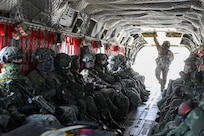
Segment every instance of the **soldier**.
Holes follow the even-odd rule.
[[[94,93],[99,93],[99,92],[103,94],[105,98],[107,103],[108,103],[109,108],[113,116],[113,118],[116,118],[117,120],[117,116],[119,119],[120,113],[122,118],[127,114],[122,112],[121,111],[120,109],[127,106],[125,101],[122,105],[117,99],[125,100],[126,102],[126,97],[118,90],[113,89],[112,85],[104,81],[97,75],[97,71],[94,70],[94,68],[95,56],[92,54],[85,54],[83,57],[82,61],[83,61],[85,67],[81,72],[81,73],[83,76],[84,80],[86,83],[90,83],[94,85],[95,87],[94,91],[96,92]],[[122,120],[121,121],[122,123]]]
[[[168,70],[169,72],[169,67],[174,58],[174,56],[171,50],[169,50],[170,44],[170,42],[168,41],[164,41],[162,45],[162,47],[157,40],[156,35],[154,37],[154,41],[156,45],[156,47],[158,51],[158,57],[156,59],[156,63],[157,65],[155,71],[156,78],[157,78],[161,86],[161,90],[163,90],[165,87],[166,82],[167,78]],[[161,76],[162,74],[162,78]]]
[[[178,112],[183,118],[183,122],[176,128],[168,133],[167,132],[167,136],[171,136],[175,135],[182,136],[199,136],[204,135],[204,124],[202,120],[204,119],[204,102],[203,95],[204,97],[203,88],[203,70],[204,72],[203,65],[203,55],[202,57],[197,60],[198,61],[194,61],[194,63],[196,62],[197,68],[197,72],[193,72],[191,80],[192,83],[191,84],[193,83],[193,85],[189,86],[185,86],[180,89],[187,95],[189,99],[180,104],[178,111]]]
[[[173,129],[179,125],[181,121],[179,118],[181,118],[179,117],[177,112],[180,104],[187,99],[189,99],[189,97],[193,99],[194,95],[192,94],[193,90],[194,86],[193,83],[195,82],[193,76],[194,78],[194,74],[197,70],[195,63],[197,59],[197,58],[196,54],[192,53],[185,61],[184,70],[180,72],[180,76],[182,77],[175,79],[177,80],[170,80],[170,81],[166,90],[164,90],[163,95],[163,97],[157,104],[160,111],[159,113],[159,117],[155,120],[159,123],[155,126],[154,127],[154,133],[156,133],[155,136],[164,135],[169,131]]]
[[[77,74],[77,71],[79,68],[78,64],[76,64],[78,60],[75,57],[72,61],[72,58],[68,55],[64,53],[60,53],[56,55],[54,62],[54,64],[58,72],[62,77],[62,79],[65,83],[66,81],[65,91],[64,89],[65,96],[61,98],[65,98],[69,101],[66,101],[65,99],[64,103],[71,102],[75,101],[75,103],[79,108],[80,113],[79,114],[80,120],[90,120],[94,119],[96,120],[100,120],[100,117],[99,112],[96,106],[92,96],[92,88],[85,90],[86,86],[83,86],[83,84],[80,78],[78,77],[81,76]],[[68,100],[68,99],[72,98],[72,100]],[[70,70],[72,67],[73,71]],[[75,74],[72,73],[74,72]]]
[[[71,71],[75,78],[78,83],[87,91],[88,91],[92,90],[92,94],[91,94],[96,102],[98,109],[99,113],[100,111],[101,119],[108,127],[116,129],[121,129],[119,130],[124,131],[125,129],[122,125],[116,122],[115,121],[112,117],[108,104],[109,105],[110,103],[111,107],[113,104],[109,101],[106,101],[101,92],[94,92],[94,86],[91,84],[86,84],[86,82],[84,80],[82,75],[77,72],[79,71],[77,71],[80,67],[79,57],[77,55],[73,55],[72,58]],[[93,101],[88,100],[89,103]],[[110,102],[108,103],[106,102]],[[90,95],[89,96],[90,98]]]
[[[97,71],[97,75],[103,80],[109,84],[111,84],[111,86],[115,89],[120,91],[123,92],[125,87],[126,86],[124,82],[122,82],[121,77],[116,74],[111,74],[113,73],[109,72],[107,67],[108,63],[108,56],[106,54],[102,53],[99,53],[95,55],[95,59],[94,70]]]
[[[78,114],[78,109],[75,105],[71,105],[67,106],[68,105],[62,106],[57,105],[56,100],[56,95],[57,91],[60,87],[63,84],[60,82],[60,78],[57,74],[54,67],[54,61],[55,53],[52,49],[46,48],[39,48],[35,53],[35,59],[37,62],[37,64],[36,69],[28,73],[28,76],[31,81],[33,86],[35,90],[34,92],[31,92],[35,95],[42,95],[44,99],[48,100],[47,101],[55,106],[56,106],[55,111],[55,115],[63,125],[64,124],[70,123],[76,120],[77,120]]]
[[[7,132],[27,123],[27,122],[34,121],[38,123],[39,120],[43,124],[60,124],[56,118],[54,116],[50,115],[43,115],[37,114],[33,115],[31,114],[38,113],[39,113],[39,107],[38,107],[33,103],[32,102],[30,98],[31,97],[26,94],[27,89],[31,89],[31,85],[29,80],[24,76],[20,73],[22,66],[23,58],[23,54],[21,50],[16,47],[12,46],[5,46],[0,52],[0,62],[2,65],[2,71],[0,75],[0,121],[1,119],[0,124],[1,131],[0,129],[0,134],[6,132]],[[33,116],[35,116],[35,119],[32,119]],[[28,118],[25,117],[28,116]]]
[[[180,136],[203,136],[204,134],[204,121],[203,123],[204,115],[204,99],[202,99],[195,105],[197,105],[196,107],[191,103],[188,101],[183,102],[179,107],[178,113],[183,116],[184,120],[178,127],[171,131],[167,133],[167,136],[175,136],[173,135]]]
[[[99,53],[95,55],[96,59],[95,57],[95,62],[94,69],[98,72],[98,76],[108,83],[113,84],[117,82],[121,82],[120,81],[119,77],[117,77],[110,73],[107,68],[108,62],[108,57],[107,55],[102,53]]]
[[[71,93],[75,98],[79,107],[80,114],[81,120],[90,120],[95,121],[100,123],[100,121],[106,125],[111,128],[124,129],[112,119],[111,115],[108,110],[108,106],[102,94],[93,92],[93,86],[90,84],[86,84],[83,79],[82,75],[78,73],[79,67],[80,69],[79,57],[76,55],[71,56],[72,60],[73,61],[70,60],[70,56],[64,53],[60,53],[59,55],[58,53],[55,59],[55,66],[59,72],[59,73],[63,78],[64,82],[65,80],[67,85],[68,83],[67,89],[65,93]],[[71,65],[69,65],[69,64],[71,61]]]
[[[112,70],[114,71],[114,69],[119,69],[121,70],[117,72],[117,76],[119,76],[121,80],[121,82],[125,82],[127,90],[128,89],[130,89],[137,94],[140,99],[142,99],[143,102],[148,100],[148,96],[150,95],[150,92],[145,89],[145,86],[142,80],[143,80],[137,73],[137,76],[130,67],[129,65],[127,68],[128,62],[125,56],[124,56],[120,54],[116,56],[115,56],[113,61],[116,61],[111,63],[114,63],[114,66]],[[142,100],[138,101],[138,105],[139,103],[139,102]],[[133,95],[134,94],[130,95],[133,96]],[[117,68],[114,68],[115,67]]]

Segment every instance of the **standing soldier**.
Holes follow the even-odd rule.
[[[156,47],[158,51],[158,57],[156,59],[156,63],[157,65],[155,71],[156,78],[157,78],[161,86],[161,90],[163,90],[165,87],[166,82],[167,78],[168,70],[169,72],[169,67],[174,58],[174,56],[171,50],[169,50],[170,44],[170,42],[168,41],[164,41],[162,45],[162,47],[159,43],[155,35],[154,37],[154,41],[156,45]],[[161,76],[162,73],[162,78]]]

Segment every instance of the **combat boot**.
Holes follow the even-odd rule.
[[[116,105],[114,104],[113,103],[110,99],[107,99],[106,101],[111,112],[114,113],[118,112],[118,109]]]
[[[165,87],[166,80],[162,80],[160,84],[161,84],[161,91],[163,91]]]
[[[148,101],[149,97],[147,96],[141,96],[142,103],[143,102],[144,102]]]
[[[122,131],[123,133],[125,130],[125,128],[121,125],[116,122],[112,117],[109,111],[105,109],[103,111],[102,109],[101,116],[102,122],[104,122],[109,128],[114,129],[118,129]]]
[[[21,126],[26,123],[26,117],[25,115],[18,112],[16,107],[14,105],[10,105],[9,107],[8,105],[8,110],[10,113],[11,114],[7,125],[7,130],[9,130],[7,131],[12,130],[20,126]]]

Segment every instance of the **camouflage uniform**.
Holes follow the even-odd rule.
[[[120,110],[120,114],[119,112],[118,115],[124,118],[126,118],[126,116],[128,112],[130,107],[129,106],[129,98],[126,96],[125,95],[123,91],[124,91],[125,83],[121,82],[120,78],[119,76],[115,76],[111,74],[111,73],[107,71],[107,66],[108,64],[107,59],[108,59],[106,54],[105,54],[100,53],[95,55],[96,59],[95,62],[94,69],[97,73],[98,77],[99,77],[105,82],[110,85],[111,85],[110,87],[118,91],[118,93],[116,93],[115,99],[114,101],[117,106],[121,106],[117,108]],[[118,117],[120,119],[117,119],[117,116],[116,114],[116,120],[122,120]]]
[[[187,111],[186,105],[181,105],[179,108],[179,112],[183,112],[186,117],[184,117],[184,120],[178,127],[171,131],[167,133],[167,136],[175,136],[173,135],[180,136],[203,136],[204,134],[204,121],[203,123],[204,115],[204,106],[203,108],[204,103],[204,99],[203,99],[198,102],[198,106],[194,107],[196,108],[191,107],[194,109],[190,109]]]
[[[35,90],[34,92],[31,92],[35,95],[42,95],[47,101],[55,106],[56,106],[54,115],[58,118],[61,123],[64,124],[70,123],[76,120],[77,120],[78,114],[78,109],[77,107],[73,105],[65,106],[61,106],[57,105],[56,100],[56,95],[57,91],[60,87],[63,84],[60,82],[60,78],[57,74],[54,67],[54,58],[55,54],[53,50],[46,48],[39,48],[35,53],[35,58],[37,62],[37,64],[36,69],[35,69],[27,74]]]
[[[92,84],[94,87],[94,94],[101,94],[103,95],[108,106],[104,106],[104,108],[109,108],[112,114],[117,114],[115,113],[119,111],[118,107],[114,102],[114,100],[117,94],[115,93],[119,93],[119,92],[115,90],[108,84],[104,81],[104,82],[98,77],[97,72],[93,69],[94,67],[94,63],[95,59],[94,55],[90,54],[85,54],[83,57],[82,61],[83,61],[85,68],[81,71],[81,75],[83,76],[84,81],[88,84]]]
[[[203,66],[203,58],[201,58],[196,61],[195,60],[198,70],[199,71],[194,71],[191,75],[191,84],[182,87],[181,90],[188,98],[188,101],[183,102],[179,107],[178,113],[183,116],[184,120],[178,127],[168,133],[167,132],[167,136],[175,135],[182,136],[199,136],[204,135],[204,125],[203,121],[204,117],[204,107],[203,109],[204,101],[203,97],[204,95],[203,90],[203,86],[202,81],[203,83],[203,78],[202,74],[204,70],[202,64]]]
[[[115,69],[119,69],[120,66],[120,71],[117,71],[117,76],[121,79],[121,83],[126,87],[122,87],[125,89],[125,93],[128,97],[130,100],[130,104],[132,108],[133,109],[140,104],[141,101],[143,101],[143,102],[148,100],[148,96],[150,95],[150,92],[145,89],[145,86],[142,80],[145,80],[137,74],[137,77],[136,75],[130,67],[129,65],[127,69],[127,63],[128,63],[126,58],[125,57],[125,56],[119,54],[113,58],[116,58],[111,60],[116,62],[111,62],[109,63],[114,64],[111,69],[113,70],[110,70],[115,72],[113,73],[116,73]],[[131,101],[133,100],[138,100],[136,101]],[[117,68],[114,68],[115,67]]]
[[[202,61],[202,59],[198,60],[196,55],[192,54],[191,53],[191,57],[190,57],[185,61],[186,63],[184,70],[186,74],[183,74],[182,78],[185,86],[182,86],[180,90],[185,95],[185,99],[188,99],[188,101],[185,101],[179,106],[178,113],[183,116],[184,120],[178,127],[171,131],[167,134],[168,136],[172,135],[185,136],[193,136],[204,135],[204,130],[203,132],[204,127],[203,118],[204,118],[203,109],[203,96],[202,75],[201,77],[202,70],[199,69],[199,66]],[[198,68],[198,72],[197,70],[196,68]]]
[[[181,123],[181,119],[177,112],[180,104],[187,99],[191,98],[194,99],[193,91],[192,86],[194,89],[193,81],[192,83],[194,73],[196,70],[195,61],[196,63],[197,58],[195,54],[191,54],[185,61],[184,71],[181,71],[180,74],[181,77],[175,80],[170,80],[170,81],[166,90],[164,90],[163,95],[163,97],[157,104],[160,110],[159,118],[155,119],[159,122],[154,128],[154,133],[156,133],[155,136],[164,135],[169,131],[173,129],[174,129]],[[169,124],[171,124],[171,127],[169,127]],[[173,126],[172,124],[173,122]]]
[[[30,115],[39,112],[39,108],[34,105],[31,100],[29,96],[25,94],[23,89],[18,87],[20,86],[19,85],[24,87],[24,89],[29,90],[31,89],[31,85],[29,80],[24,76],[20,73],[22,66],[22,62],[23,54],[19,48],[11,46],[8,46],[3,48],[0,52],[0,63],[3,65],[2,69],[2,73],[0,75],[0,84],[1,88],[0,95],[0,127],[1,129],[0,134],[3,132],[7,132],[21,126],[30,121],[37,122],[36,120],[26,118],[27,115]],[[48,117],[53,119],[53,122],[59,122],[54,117],[50,115],[46,115]],[[39,119],[41,117],[38,115],[35,116]],[[41,118],[43,122],[48,122],[46,121]],[[43,116],[44,117],[45,115],[40,116],[42,117]]]
[[[154,40],[158,51],[158,56],[156,60],[156,64],[157,64],[155,71],[155,73],[156,77],[161,85],[161,87],[162,91],[165,87],[167,76],[169,70],[169,66],[173,60],[174,58],[173,54],[171,50],[169,50],[170,43],[168,41],[164,41],[161,47],[158,41],[157,42],[156,36],[154,36]],[[161,76],[162,73],[162,78]]]
[[[73,60],[70,59],[72,58],[68,55],[64,53],[59,53],[55,58],[55,66],[58,72],[62,77],[62,81],[64,81],[66,85],[64,89],[65,96],[62,98],[66,97],[67,101],[65,99],[64,103],[74,102],[79,108],[79,116],[81,120],[91,120],[93,119],[100,120],[99,112],[96,105],[95,104],[92,94],[92,87],[88,88],[88,86],[83,85],[83,83],[81,80],[81,78],[77,71],[79,68],[78,64],[76,63],[79,63],[77,59],[74,57],[78,57],[77,56],[73,57]],[[68,98],[71,96],[72,100]],[[72,69],[72,70],[69,69],[73,68]]]
[[[124,131],[124,129],[120,124],[116,123],[112,117],[112,116],[108,108],[110,106],[107,104],[112,104],[111,101],[105,101],[107,100],[106,98],[108,97],[104,97],[103,93],[99,92],[94,92],[94,86],[91,84],[87,84],[84,80],[82,75],[77,72],[77,69],[79,69],[80,65],[78,56],[74,55],[76,56],[72,56],[72,59],[71,72],[74,76],[76,80],[79,84],[83,86],[84,90],[89,92],[87,96],[88,97],[94,98],[94,100],[93,102],[89,100],[85,102],[87,102],[87,104],[88,108],[91,102],[92,104],[93,105],[89,107],[92,108],[95,100],[96,104],[96,105],[98,109],[101,119],[101,121],[105,124],[110,128],[119,129],[122,131]],[[96,112],[92,113],[95,114],[96,114]],[[90,92],[91,90],[91,94]],[[108,102],[110,103],[107,103]]]

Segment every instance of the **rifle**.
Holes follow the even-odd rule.
[[[15,93],[13,92],[11,92],[9,88],[9,84],[10,80],[2,84],[0,84],[1,89],[0,92],[0,106],[6,108],[17,99],[18,96],[13,94]]]
[[[102,84],[106,86],[108,87],[112,87],[112,85],[108,83],[94,74],[94,73],[90,70],[87,72],[98,81],[97,82],[95,85],[100,87],[101,85]],[[102,83],[100,84],[96,84],[98,83]]]
[[[20,92],[21,93],[27,97],[28,99],[27,98],[28,103],[36,105],[37,107],[41,109],[41,112],[45,114],[49,113],[51,114],[55,114],[55,106],[51,104],[42,97],[41,95],[35,96],[32,94],[19,83],[19,81],[13,80],[12,79],[9,83],[9,85],[11,85],[15,86],[16,89],[17,87]]]

